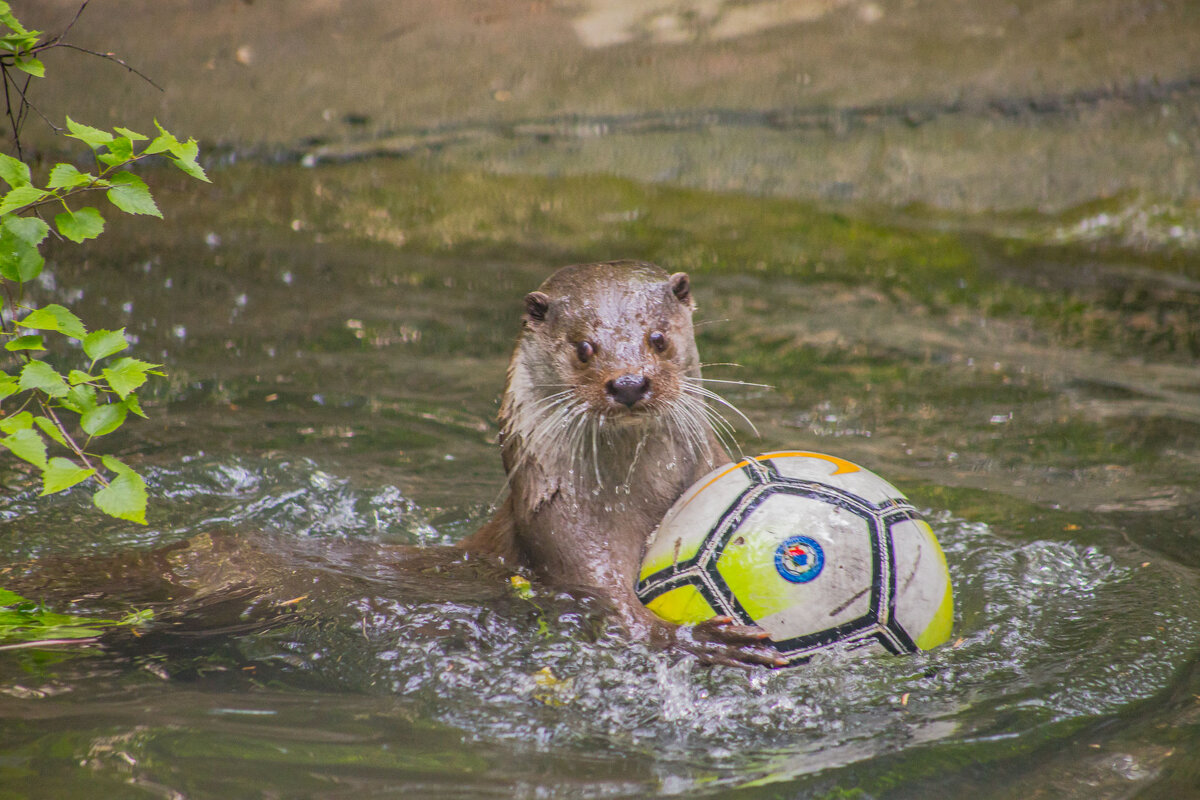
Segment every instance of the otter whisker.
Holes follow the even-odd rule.
[[[514,410],[512,422],[504,434],[515,439],[516,460],[508,471],[505,480],[492,504],[495,505],[511,485],[512,476],[524,468],[534,452],[543,446],[547,439],[560,434],[565,421],[570,427],[575,421],[575,409],[579,402],[571,388],[521,405]],[[556,465],[547,465],[553,469]]]
[[[559,435],[566,445],[563,449],[563,455],[567,460],[567,468],[572,476],[582,474],[585,462],[583,444],[583,440],[588,428],[589,424],[583,402],[576,399],[569,405],[567,421]],[[549,448],[554,449],[556,443],[550,443]]]
[[[589,472],[589,468],[599,470],[596,465],[595,444],[597,433],[597,422],[593,415],[587,411],[586,403],[581,403],[575,411],[576,415],[567,445],[568,449],[571,454],[571,466],[573,479],[583,486]],[[592,454],[589,465],[589,441]]]
[[[715,401],[727,407],[735,413],[749,426],[756,437],[760,435],[753,422],[739,409],[732,403],[717,393],[702,386],[693,378],[687,378],[683,383],[686,392],[711,400]]]
[[[734,428],[721,414],[711,407],[700,397],[686,393],[679,399],[687,408],[689,413],[698,420],[695,424],[711,430],[718,440],[728,451],[741,453],[741,448],[737,441]]]
[[[703,412],[712,426],[716,434],[726,449],[740,457],[745,454],[736,437],[734,429],[730,423],[717,411],[706,405]]]
[[[705,417],[705,403],[697,398],[685,394],[679,396],[671,408],[670,419],[686,442],[695,452],[703,449],[707,440],[706,431],[712,431],[724,445],[720,432],[714,430]]]
[[[775,387],[771,385],[759,383],[736,380],[730,380],[700,377],[700,378],[689,377],[687,380],[708,383],[718,383],[741,386],[759,388],[769,389],[773,390]]]
[[[698,386],[685,384],[687,391],[679,399],[688,406],[691,412],[701,418],[705,427],[711,429],[718,440],[727,450],[741,454],[742,449],[737,441],[736,432],[731,423],[723,415],[704,400],[705,395],[716,395]]]
[[[591,446],[593,467],[597,485],[603,489],[603,481],[600,474],[599,459],[599,455],[597,443],[597,433],[599,428],[602,423],[602,419],[593,422],[591,426]]]
[[[569,396],[574,393],[570,388],[538,399],[529,404],[528,411],[536,414],[540,414],[550,408],[567,400]]]

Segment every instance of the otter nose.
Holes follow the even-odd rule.
[[[626,374],[606,382],[606,390],[613,399],[622,404],[631,407],[644,397],[650,388],[650,381],[641,374]]]

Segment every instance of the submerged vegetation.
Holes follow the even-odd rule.
[[[274,218],[281,226],[380,242],[413,253],[507,259],[522,255],[553,264],[629,255],[695,273],[743,274],[779,277],[826,291],[873,289],[879,297],[918,314],[973,315],[1030,322],[1034,333],[1062,345],[1159,356],[1186,362],[1200,354],[1200,304],[1193,289],[1194,263],[1173,245],[1147,249],[1151,229],[1139,233],[1113,224],[1087,239],[1070,235],[1088,219],[1137,219],[1166,236],[1178,226],[1173,218],[1147,220],[1135,213],[1142,201],[1122,196],[1098,210],[1094,204],[1054,216],[1006,216],[988,226],[984,220],[947,221],[943,215],[918,209],[847,214],[803,201],[646,184],[611,176],[566,176],[500,175],[439,167],[434,157],[377,162],[368,170],[357,164],[321,166],[271,178],[291,190],[249,197],[225,219],[230,223]],[[228,180],[248,186],[260,181],[261,167],[250,166]]]

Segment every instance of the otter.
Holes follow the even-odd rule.
[[[783,666],[783,658],[762,644],[768,633],[721,616],[697,625],[678,627],[657,617],[638,601],[634,588],[646,542],[672,504],[696,480],[729,458],[718,434],[729,426],[705,401],[717,396],[704,388],[692,325],[693,301],[688,276],[634,260],[563,267],[525,297],[522,331],[510,363],[499,416],[502,458],[507,475],[506,494],[489,522],[454,548],[385,547],[353,538],[309,541],[233,532],[206,532],[149,552],[125,551],[103,558],[35,561],[9,573],[5,583],[26,595],[65,601],[96,593],[160,607],[160,620],[171,620],[159,632],[187,631],[188,648],[202,632],[227,633],[230,610],[236,611],[242,632],[276,624],[299,595],[314,604],[324,596],[342,599],[345,587],[364,577],[401,594],[421,591],[403,579],[390,585],[388,575],[431,571],[468,585],[477,582],[483,601],[513,567],[529,570],[541,583],[606,599],[631,636],[691,652],[714,664]],[[467,571],[444,572],[470,561]]]
[[[630,635],[691,652],[712,663],[781,666],[784,660],[762,643],[768,633],[721,616],[694,626],[676,626],[655,616],[635,597],[634,586],[647,540],[676,499],[697,479],[729,459],[716,428],[728,425],[705,401],[716,396],[702,386],[700,360],[691,323],[694,306],[688,275],[637,260],[563,266],[524,299],[523,327],[509,366],[499,414],[502,459],[507,477],[507,493],[489,521],[459,545],[470,554],[486,555],[528,570],[549,585],[599,594],[609,601]]]

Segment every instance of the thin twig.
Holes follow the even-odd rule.
[[[6,115],[9,121],[12,131],[18,159],[24,161],[23,150],[20,139],[20,126],[15,115],[14,117],[12,98],[9,90],[9,84],[11,80],[7,67],[0,61],[0,71],[3,83],[5,99]]]
[[[19,142],[20,129],[23,125],[24,119],[30,109],[37,114],[57,133],[63,129],[56,125],[52,121],[27,99],[26,92],[31,76],[27,76],[25,88],[18,87],[15,80],[11,75],[10,69],[0,64],[0,68],[6,81],[6,94],[7,92],[7,82],[11,82],[14,90],[18,93],[21,99],[19,112],[16,121],[12,119],[11,109],[8,117],[12,123],[14,136]]]
[[[6,54],[0,58],[0,71],[3,75],[5,102],[5,112],[11,127],[18,159],[24,161],[23,149],[20,137],[23,124],[30,111],[35,113],[56,133],[63,131],[28,100],[26,92],[32,77],[27,74],[24,87],[19,86],[9,70],[16,69],[3,59],[15,60],[17,55],[34,56],[57,47],[67,48],[114,62],[142,79],[161,92],[166,91],[151,78],[113,53],[101,52],[63,41],[89,4],[90,0],[83,0],[72,19],[60,33],[20,54]],[[9,83],[21,98],[15,110],[12,96],[9,92]]]
[[[62,40],[67,35],[78,20],[88,5],[91,0],[82,0],[82,2],[72,19],[64,29],[51,41],[56,43]]]
[[[59,196],[51,196],[16,209],[15,208],[13,213],[20,213],[33,210],[38,209],[44,206],[59,203],[63,203],[66,199],[86,192],[107,190],[113,187],[98,184],[88,184],[90,185],[79,187],[73,187],[69,193]],[[133,160],[124,163],[133,163]]]
[[[83,449],[78,446],[52,409],[45,401],[39,399],[39,404],[47,417],[51,419],[57,429],[67,442],[69,447],[81,460],[86,468],[94,470],[94,477],[105,487],[109,486],[109,482],[92,463]]]
[[[46,639],[2,645],[0,645],[0,651],[62,645],[91,645],[99,642],[100,637],[87,637],[83,638],[74,638]]]
[[[117,63],[144,80],[151,85],[160,91],[165,92],[165,89],[139,70],[132,66],[122,59],[118,57],[113,53],[104,53],[68,43],[62,42],[58,42],[51,46],[56,47],[61,47],[78,51]],[[35,48],[30,52],[38,52],[40,48]]]

